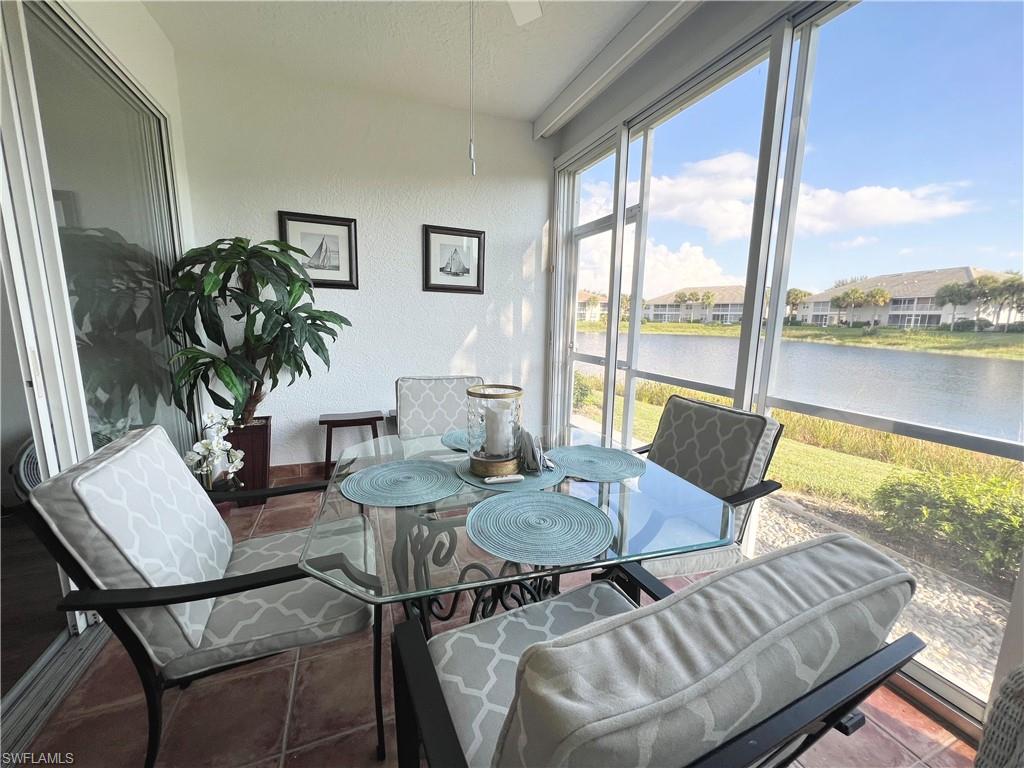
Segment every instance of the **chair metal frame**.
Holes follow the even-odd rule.
[[[906,634],[815,688],[803,696],[682,768],[746,768],[774,758],[773,768],[789,765],[832,729],[849,736],[865,723],[865,718],[856,707],[924,648],[925,644],[915,634]],[[431,768],[467,768],[467,763],[440,685],[421,625],[415,621],[407,621],[396,626],[392,636],[392,655],[398,758],[400,768],[420,766],[420,745]],[[636,595],[641,591],[658,601],[674,593],[671,589],[635,562],[616,566],[601,576],[626,587],[627,594]]]

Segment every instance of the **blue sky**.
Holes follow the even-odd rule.
[[[1024,56],[1024,3],[886,3],[868,1],[823,26],[815,74],[790,285],[819,291],[845,276],[969,265],[999,270],[1021,270],[1024,246]],[[761,63],[655,129],[645,297],[686,284],[735,282],[744,275],[749,241],[750,212],[767,66]],[[612,166],[607,161],[584,175],[583,207],[601,207],[600,200],[609,197]],[[607,285],[607,274],[594,262],[591,280]]]

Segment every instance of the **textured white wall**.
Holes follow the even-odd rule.
[[[528,388],[527,421],[536,427],[543,415],[547,297],[547,232],[552,184],[552,148],[550,142],[533,142],[529,123],[481,116],[477,117],[478,177],[469,176],[466,153],[467,113],[448,108],[346,89],[341,71],[336,89],[312,88],[243,63],[233,71],[179,54],[179,79],[187,148],[196,244],[235,234],[256,239],[277,238],[277,211],[286,210],[357,218],[359,290],[316,289],[317,305],[340,312],[353,323],[331,348],[331,370],[312,358],[313,376],[271,393],[260,411],[273,416],[273,464],[322,460],[323,430],[316,424],[319,413],[394,407],[394,380],[401,375],[479,374],[489,381],[522,384]],[[486,230],[485,294],[481,296],[422,292],[422,224],[444,225]],[[340,442],[356,439],[351,430],[335,435]]]

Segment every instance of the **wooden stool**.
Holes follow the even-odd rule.
[[[379,410],[349,413],[321,414],[319,424],[327,427],[324,467],[324,478],[330,480],[332,465],[332,450],[333,430],[339,428],[369,426],[374,439],[378,439],[379,435],[377,424],[385,420],[384,414]]]

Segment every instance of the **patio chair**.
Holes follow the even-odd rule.
[[[976,768],[1017,768],[1024,765],[1024,664],[1009,673],[1001,685],[992,706],[984,728],[975,761]]]
[[[324,489],[323,482],[209,495],[191,474],[160,426],[133,431],[100,449],[81,462],[33,488],[28,523],[77,587],[58,604],[59,611],[96,611],[124,645],[140,677],[147,704],[149,729],[146,767],[154,766],[160,741],[162,692],[169,687],[188,685],[192,680],[290,649],[332,639],[366,628],[372,612],[367,604],[309,576],[296,564],[308,531],[296,530],[235,543],[212,500],[244,500]],[[339,553],[321,559],[323,567],[336,567],[356,577],[373,571],[372,552],[364,551],[365,533],[353,528],[350,547],[345,545],[344,531],[338,531]],[[360,527],[364,521],[357,517],[338,525]]]
[[[466,389],[471,386],[483,384],[483,379],[476,376],[448,376],[444,377],[403,377],[396,380],[397,426],[398,436],[403,439],[444,434],[450,429],[466,429],[468,413],[466,401]]]
[[[399,766],[418,766],[421,740],[429,766],[516,768],[651,766],[734,768],[788,765],[832,728],[848,735],[865,723],[857,705],[925,646],[911,633],[886,646],[886,637],[914,591],[914,579],[901,566],[857,539],[838,533],[737,565],[675,594],[636,563],[618,566],[618,576],[632,580],[658,601],[641,609],[611,582],[597,581],[562,595],[425,639],[418,622],[398,624],[392,639]]]
[[[724,547],[649,562],[647,568],[659,578],[718,570],[742,561],[739,543],[743,539],[753,502],[781,488],[781,483],[764,479],[783,430],[783,425],[767,416],[674,395],[666,402],[653,442],[636,450],[655,463],[732,505],[735,511],[736,543]]]

